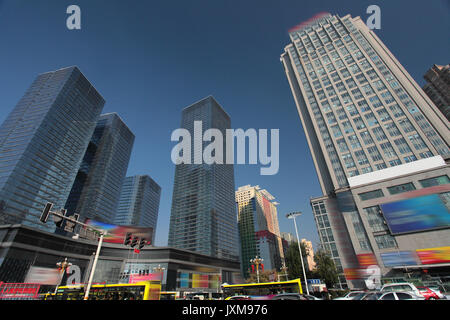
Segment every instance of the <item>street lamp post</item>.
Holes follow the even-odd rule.
[[[100,237],[95,256],[88,283],[85,294],[84,299],[84,300],[88,300],[89,296],[90,290],[92,283],[96,267],[102,244],[104,235],[106,235],[106,231],[103,231],[103,229],[100,233]]]
[[[68,259],[66,257],[65,260],[62,262],[60,262],[56,263],[56,264],[60,270],[60,278],[58,284],[55,289],[55,292],[54,292],[56,295],[59,286],[61,286],[61,282],[62,282],[64,276],[64,272],[71,266],[72,266],[72,263],[70,263],[66,260]]]
[[[284,261],[283,260],[282,267],[280,268],[281,269],[279,270],[284,272],[284,276],[286,277],[286,281],[288,281],[287,269],[288,269]],[[280,277],[278,276],[279,279],[277,280],[280,281]]]
[[[285,216],[289,219],[293,219],[297,238],[298,245],[301,261],[304,278],[305,283],[305,287],[308,295],[309,295],[309,291],[307,281],[306,274],[304,266],[303,260],[300,243],[298,233],[296,222],[296,216],[298,216],[302,214],[301,212],[291,212],[293,213],[289,213]]]
[[[79,215],[75,213],[73,217],[68,217],[65,215],[66,211],[64,208],[61,212],[57,212],[51,211],[53,204],[48,202],[45,207],[40,217],[40,221],[43,223],[46,223],[50,215],[54,215],[54,220],[57,226],[65,220],[70,223],[70,227],[65,231],[73,232],[76,224],[82,226],[86,228],[86,230],[91,230],[99,234],[100,236],[94,260],[91,270],[90,276],[87,288],[85,293],[84,300],[88,300],[90,290],[92,283],[95,270],[99,256],[104,236],[108,234],[106,230],[98,229],[78,221]],[[77,239],[80,235],[76,235],[73,239]]]
[[[259,283],[259,266],[264,260],[262,258],[258,258],[258,256],[254,257],[256,258],[250,260],[250,264],[251,263],[256,265],[257,279],[257,283]]]
[[[160,266],[162,265],[158,265],[158,267],[154,267],[153,270],[153,272],[160,273],[160,278],[161,284],[163,280],[163,276],[165,268],[163,267]]]

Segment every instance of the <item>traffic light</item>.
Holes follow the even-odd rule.
[[[128,232],[129,233],[126,233],[123,244],[126,246],[127,246],[131,245],[132,239],[132,233]]]
[[[138,244],[139,240],[139,238],[135,236],[134,238],[133,236],[133,239],[130,245],[132,248],[134,247]]]
[[[139,244],[138,248],[141,249],[147,244],[147,240],[144,238],[142,238],[139,243]]]
[[[67,220],[65,226],[64,230],[68,232],[74,232],[76,224],[76,222],[69,220]],[[79,214],[75,214],[68,218],[74,219],[72,220],[78,221],[79,217]]]
[[[45,206],[45,207],[41,215],[40,220],[41,222],[46,223],[48,219],[49,214],[50,216],[50,211],[53,205],[53,204],[48,202]]]
[[[61,217],[54,215],[53,216],[53,217],[55,224],[57,228],[61,228],[62,225],[65,219]],[[61,209],[60,213],[65,217],[66,215],[67,210],[63,209]]]

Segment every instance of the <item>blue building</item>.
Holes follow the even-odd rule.
[[[65,207],[69,213],[78,213],[80,216],[79,220],[83,221],[88,218],[105,223],[113,223],[116,213],[123,181],[126,175],[129,161],[135,137],[131,131],[116,113],[108,113],[100,116],[79,169],[74,183]]]
[[[172,247],[194,251],[210,256],[239,261],[239,246],[234,195],[234,170],[232,164],[215,164],[176,164],[168,243]],[[193,104],[182,111],[181,127],[189,131],[192,139],[191,145],[194,145],[194,121],[202,121],[202,132],[195,132],[200,135],[210,128],[218,129],[225,136],[226,129],[231,128],[231,121],[229,116],[211,95]],[[209,143],[203,142],[203,149]],[[224,145],[223,150],[227,150]]]
[[[53,202],[57,208],[63,208],[94,130],[105,101],[77,67],[69,67],[41,74],[36,78],[24,95],[0,127],[0,224],[18,223],[52,231],[56,227],[51,223],[44,225],[38,221],[46,202]]]
[[[161,188],[152,178],[147,175],[137,175],[124,178],[121,193],[114,224],[121,225],[145,227],[149,227],[153,228],[153,238],[151,243],[154,244],[158,215],[161,193]]]

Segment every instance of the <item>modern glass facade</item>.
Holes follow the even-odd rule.
[[[39,218],[46,202],[53,202],[57,208],[63,208],[95,127],[99,115],[104,105],[105,101],[80,71],[77,67],[69,67],[39,75],[0,127],[0,224],[19,223],[51,231],[55,228],[53,223],[41,224]]]
[[[151,178],[147,175],[135,175],[137,176],[126,177],[123,182],[117,213],[115,219],[114,224],[119,225],[128,225],[153,228],[153,235],[152,244],[154,243],[157,223],[159,206],[161,193],[161,187]]]
[[[236,210],[234,198],[234,170],[232,164],[194,164],[194,153],[199,151],[192,147],[191,164],[176,164],[169,234],[169,246],[198,252],[215,257],[239,261],[238,237],[236,218]],[[194,121],[202,121],[202,132],[195,133],[202,136],[207,129],[214,128],[219,130],[225,138],[225,130],[231,128],[231,121],[228,115],[211,95],[182,110],[181,128],[189,130],[192,140],[190,145],[194,146]],[[202,151],[209,142],[202,142]],[[223,150],[227,150],[224,143]]]
[[[88,218],[101,222],[108,223],[113,223],[116,213],[123,181],[125,177],[135,137],[131,131],[116,113],[108,113],[100,116],[78,172],[77,177],[73,186],[65,207],[69,213],[78,213],[80,216],[79,220],[82,221]]]

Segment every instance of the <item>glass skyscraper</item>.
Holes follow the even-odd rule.
[[[161,192],[161,188],[152,178],[147,175],[137,175],[124,178],[121,193],[114,224],[119,225],[146,227],[153,227],[153,238],[151,243],[154,244],[157,223]]]
[[[446,162],[450,156],[450,124],[429,98],[377,36],[359,17],[321,14],[289,31],[291,43],[286,46],[281,59],[298,111],[324,195],[311,201],[322,244],[331,254],[341,274],[341,285],[347,285],[344,276],[347,268],[347,280],[358,280],[351,275],[354,269],[360,267],[359,258],[363,255],[373,255],[384,276],[392,276],[393,269],[382,262],[382,257],[393,250],[415,251],[425,245],[438,247],[450,241],[449,235],[436,231],[399,237],[389,227],[390,221],[383,216],[382,204],[426,194],[438,193],[442,199],[448,199],[448,178],[449,168]],[[431,178],[443,185],[438,188],[424,187],[426,178]],[[420,245],[415,239],[421,239]]]
[[[113,223],[116,213],[123,181],[126,175],[129,161],[135,137],[131,131],[116,113],[108,113],[100,116],[77,174],[77,176],[66,204],[67,213],[77,213],[80,215],[79,220],[83,221],[88,218],[101,222],[108,223]]]
[[[38,219],[47,201],[54,203],[56,208],[63,208],[93,132],[99,115],[104,105],[105,101],[80,71],[77,67],[70,67],[41,74],[36,78],[24,95],[0,127],[0,223],[19,223],[51,231],[55,228],[53,223],[42,224]]]
[[[195,133],[202,136],[207,129],[214,128],[220,130],[224,138],[226,129],[231,129],[231,121],[229,116],[211,95],[184,109],[182,113],[181,128],[187,129],[190,133],[193,145],[191,159],[191,164],[176,164],[168,244],[174,247],[199,252],[205,255],[239,261],[238,237],[234,193],[234,170],[232,164],[194,164],[194,152],[201,152],[194,147],[194,121],[202,121],[202,132]],[[202,141],[202,150],[210,143]],[[225,138],[224,140],[224,161],[225,159]]]

